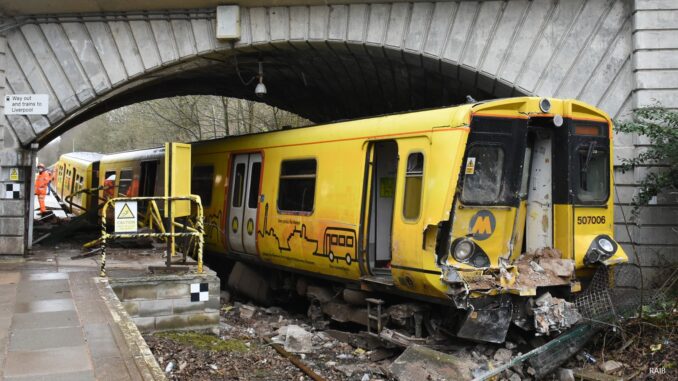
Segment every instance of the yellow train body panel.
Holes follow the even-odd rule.
[[[96,153],[86,152],[75,152],[61,155],[58,161],[54,166],[53,180],[52,187],[60,199],[70,205],[72,213],[76,215],[82,214],[93,205],[96,205],[96,198],[83,191],[96,186],[98,173],[98,162],[102,155]]]
[[[468,163],[464,162],[470,147],[479,142],[468,142],[476,120],[494,120],[528,126],[532,120],[550,120],[557,116],[565,120],[565,129],[582,121],[605,125],[600,133],[610,139],[611,121],[602,111],[577,101],[550,99],[550,111],[540,110],[540,98],[514,98],[470,105],[372,118],[292,130],[248,135],[193,144],[193,168],[210,166],[213,173],[209,200],[205,199],[208,249],[297,271],[351,281],[378,274],[388,274],[397,289],[403,292],[441,299],[449,298],[449,284],[441,279],[447,267],[474,276],[500,267],[501,258],[516,260],[525,249],[527,230],[535,227],[525,223],[531,205],[527,198],[510,205],[466,205],[457,198]],[[613,200],[608,196],[605,202],[594,205],[578,205],[574,202],[553,202],[548,227],[551,231],[548,246],[556,248],[584,274],[589,266],[584,258],[596,237],[613,235]],[[281,173],[285,162],[315,162],[312,176],[315,180],[312,209],[292,212],[279,209],[280,189],[287,175]],[[370,203],[380,199],[392,200],[387,262],[370,257]],[[248,217],[231,212],[233,197],[241,197],[240,181],[235,173],[238,163],[260,163],[260,178],[253,206],[257,209]],[[440,227],[447,220],[451,240],[467,238],[487,254],[487,263],[479,267],[440,253]],[[395,158],[389,175],[379,176],[375,157],[382,154]],[[615,255],[605,260],[607,264],[627,260],[623,251],[617,244]],[[234,250],[230,236],[243,237],[242,249]],[[247,238],[256,244],[256,250],[247,250]],[[520,292],[507,287],[492,292]],[[410,176],[410,165],[422,169]],[[418,191],[419,198],[408,197],[406,193]],[[406,210],[417,209],[417,214],[405,216]],[[563,132],[551,132],[553,141]],[[608,160],[611,185],[612,160]],[[241,200],[252,202],[245,193]],[[608,158],[613,154],[609,143]]]
[[[624,250],[613,239],[612,122],[604,112],[578,101],[527,97],[506,99],[287,130],[232,137],[195,143],[191,147],[191,192],[200,195],[205,209],[205,242],[207,250],[232,258],[359,285],[370,279],[386,279],[390,291],[450,304],[461,292],[472,298],[502,294],[535,295],[538,287],[566,287],[575,290],[576,280],[598,266],[626,262]],[[105,155],[99,167],[100,198],[123,195],[162,195],[164,149],[152,149]],[[557,249],[558,259],[571,264],[576,272],[541,284],[521,285],[519,260],[524,252],[536,253],[545,247]]]

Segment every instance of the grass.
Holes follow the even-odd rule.
[[[190,345],[197,349],[210,351],[225,352],[244,352],[248,350],[248,348],[243,341],[235,339],[223,340],[213,335],[203,333],[187,331],[188,332],[163,332],[155,334],[156,336],[168,339],[184,345]]]

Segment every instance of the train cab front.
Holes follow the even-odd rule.
[[[481,341],[502,342],[511,323],[543,335],[563,331],[582,319],[571,298],[582,289],[582,279],[591,276],[596,268],[626,262],[626,254],[614,238],[611,121],[602,111],[578,101],[531,98],[516,98],[473,105],[470,117],[470,128],[446,237],[439,237],[436,253],[447,295],[467,313],[457,332],[458,336]]]

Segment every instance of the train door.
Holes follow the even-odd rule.
[[[145,161],[140,163],[140,182],[138,192],[138,196],[143,197],[147,197],[154,196],[156,182],[158,162],[156,161]],[[139,204],[139,208],[142,212],[146,211],[148,206],[148,202],[142,200]],[[135,181],[139,181],[138,179]]]
[[[368,227],[367,239],[368,263],[372,273],[390,273],[390,268],[392,256],[392,251],[391,247],[396,178],[398,161],[398,148],[395,141],[381,141],[373,144],[371,148],[371,176],[365,181],[369,181],[368,203],[369,209],[366,219]]]
[[[141,173],[140,178],[142,179],[139,190],[139,196],[152,196],[154,195],[157,173],[158,161],[146,161],[141,163]]]
[[[525,252],[532,252],[545,247],[553,247],[553,220],[552,169],[553,165],[552,144],[552,133],[546,130],[539,130],[532,134],[533,144],[531,159],[528,194],[527,193],[525,236]]]
[[[257,211],[262,160],[259,153],[234,155],[233,164],[229,183],[231,187],[229,209],[229,218],[230,224],[228,228],[229,232],[228,236],[230,249],[237,252],[244,252],[250,254],[256,254],[256,235]]]

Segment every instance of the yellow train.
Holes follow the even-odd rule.
[[[208,250],[237,261],[230,275],[229,285],[261,301],[270,298],[271,290],[291,290],[312,299],[314,308],[339,320],[369,323],[363,307],[367,296],[384,295],[386,315],[408,326],[417,335],[443,327],[461,337],[483,341],[502,342],[511,323],[545,334],[563,329],[576,321],[576,311],[563,320],[542,325],[536,315],[550,313],[533,302],[544,294],[565,299],[582,289],[580,282],[597,267],[628,261],[624,251],[613,239],[612,121],[603,111],[579,101],[524,97],[481,102],[453,107],[369,118],[339,123],[198,142],[192,145],[192,192],[201,196],[205,208]],[[330,281],[331,287],[315,282],[318,277]]]
[[[95,195],[90,194],[84,191],[98,185],[98,168],[102,155],[98,153],[88,152],[74,152],[61,155],[60,159],[55,165],[53,169],[53,183],[51,186],[57,195],[67,207],[71,213],[78,215],[82,214],[87,210],[96,209],[98,202]]]

